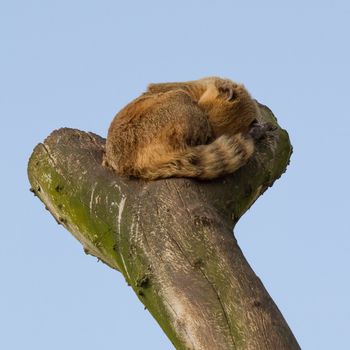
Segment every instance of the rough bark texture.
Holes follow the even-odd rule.
[[[120,178],[101,165],[103,149],[105,140],[97,135],[66,128],[55,131],[42,143],[36,146],[29,162],[28,172],[32,189],[60,224],[64,225],[82,244],[86,252],[97,257],[111,267],[120,271],[171,340],[177,349],[213,350],[244,349],[299,349],[297,342],[277,307],[245,259],[232,233],[233,225],[252,204],[285,170],[291,154],[291,147],[287,133],[279,128],[273,115],[267,107],[261,105],[261,122],[272,122],[277,128],[260,142],[255,156],[248,164],[232,175],[208,182],[185,179],[171,179],[149,182]]]

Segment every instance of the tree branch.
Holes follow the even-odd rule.
[[[101,165],[105,140],[94,134],[66,128],[55,131],[42,143],[35,148],[29,162],[28,173],[32,189],[60,224],[64,225],[82,244],[86,252],[97,257],[111,267],[120,271],[171,340],[177,349],[213,350],[242,349],[299,349],[297,342],[277,307],[245,259],[232,233],[233,226],[243,214],[254,202],[285,170],[291,154],[291,147],[287,133],[279,128],[273,114],[267,107],[260,105],[261,121],[273,123],[276,127],[259,144],[254,158],[245,166],[232,175],[212,181],[201,181],[186,179],[169,179],[150,182],[120,178]]]

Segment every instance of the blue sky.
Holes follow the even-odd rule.
[[[290,135],[294,148],[291,164],[281,179],[258,200],[237,226],[236,235],[243,252],[281,310],[303,349],[344,349],[349,347],[350,305],[349,254],[350,250],[349,207],[349,150],[350,8],[348,1],[183,1],[66,1],[0,1],[0,106],[3,164],[1,174],[2,193],[1,216],[0,274],[1,278],[0,309],[0,349],[132,349],[173,349],[171,344],[119,274],[83,253],[82,247],[45,211],[43,205],[30,194],[26,171],[26,163],[34,146],[56,128],[67,126],[106,135],[109,124],[116,112],[152,82],[189,80],[211,75],[223,76],[244,83],[253,96],[271,108]]]

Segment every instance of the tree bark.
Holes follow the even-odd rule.
[[[105,140],[97,135],[67,128],[54,131],[44,142],[37,145],[29,161],[28,174],[33,191],[60,224],[64,225],[82,244],[86,253],[96,256],[110,267],[120,271],[141,301],[154,317],[177,349],[209,350],[248,349],[299,349],[297,342],[279,310],[245,259],[232,233],[235,223],[254,202],[286,169],[291,153],[291,147],[287,133],[279,127],[272,113],[267,107],[260,105],[261,121],[272,123],[276,128],[259,142],[255,155],[248,164],[232,175],[211,181],[200,181],[188,179],[169,179],[150,182],[121,178],[101,165]]]

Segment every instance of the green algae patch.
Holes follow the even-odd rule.
[[[113,213],[110,208],[107,212],[102,205],[92,205],[100,198],[105,198],[105,187],[101,184],[92,187],[88,182],[82,181],[73,187],[71,181],[59,173],[51,158],[47,156],[45,148],[41,144],[38,145],[29,161],[28,168],[29,179],[31,184],[31,190],[45,205],[54,217],[58,223],[67,228],[82,244],[86,253],[96,256],[111,267],[119,270],[120,262],[118,256],[113,248],[116,244],[116,228],[113,222],[109,222],[111,218],[116,217],[118,206],[116,205]],[[114,193],[116,198],[114,203],[118,203],[118,193]],[[89,201],[86,200],[87,195],[91,197]]]

